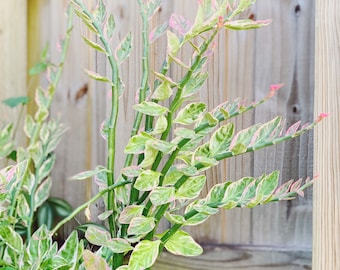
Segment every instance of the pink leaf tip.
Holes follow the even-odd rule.
[[[270,86],[270,91],[276,91],[283,87],[285,85],[281,84],[274,84]]]
[[[279,89],[283,87],[285,85],[281,84],[274,84],[270,86],[270,90],[269,97],[273,97]]]
[[[218,26],[219,27],[223,27],[224,23],[224,21],[223,16],[219,16],[218,19],[217,27]]]
[[[329,116],[328,115],[327,113],[320,113],[316,120],[316,122],[319,122],[325,118]]]

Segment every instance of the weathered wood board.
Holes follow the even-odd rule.
[[[27,16],[26,12],[27,8],[27,3],[19,0],[14,0],[12,1],[0,1],[0,8],[0,75],[0,101],[12,97],[25,96],[27,92],[26,82],[27,74],[27,52],[26,43],[27,35],[26,24]],[[13,109],[10,108],[1,103],[0,106],[0,125],[2,125],[17,121],[25,115],[26,109],[17,108]],[[16,140],[19,145],[25,144],[25,139],[21,130],[18,130],[16,136]],[[21,121],[18,125],[22,124]]]
[[[67,132],[63,137],[59,146],[56,150],[57,159],[52,176],[53,181],[52,192],[52,196],[63,198],[69,202],[75,207],[84,202],[90,197],[89,190],[89,182],[76,182],[68,180],[70,177],[82,171],[90,169],[91,161],[91,133],[92,129],[91,100],[88,88],[89,80],[83,69],[89,68],[91,53],[81,39],[81,35],[88,35],[88,29],[78,21],[74,20],[74,26],[69,49],[61,81],[56,92],[54,100],[51,109],[51,117],[60,119],[68,128]],[[30,39],[30,65],[32,65],[40,60],[40,54],[44,47],[49,43],[50,51],[50,61],[54,63],[58,62],[60,53],[59,46],[65,36],[67,19],[66,12],[69,2],[68,0],[58,1],[46,1],[36,0],[29,4],[29,14],[31,14],[29,28],[30,33],[33,35]],[[46,80],[43,73],[38,80],[31,84],[30,91],[33,92],[35,87],[39,85],[46,86]],[[78,223],[74,222],[64,227],[67,235],[76,224]],[[86,222],[84,214],[78,216],[79,222]],[[31,113],[34,107],[30,108]]]
[[[260,270],[264,269],[273,270],[305,270],[312,269],[310,264],[311,258],[310,252],[287,250],[269,250],[262,247],[255,248],[252,247],[215,246],[205,246],[204,254],[196,258],[186,258],[165,253],[160,257],[155,265],[154,270],[206,270],[210,269],[223,270],[245,269],[254,270]]]
[[[339,213],[340,201],[340,184],[339,180],[340,166],[339,128],[340,120],[340,98],[339,94],[340,84],[340,42],[339,35],[340,23],[339,19],[340,7],[340,1],[322,1],[318,0],[316,3],[316,18],[315,71],[315,113],[316,117],[320,113],[329,113],[329,118],[325,119],[315,131],[315,148],[314,152],[315,160],[315,172],[320,175],[314,186],[314,196],[313,201],[314,205],[313,218],[313,269],[327,270],[330,269],[340,269],[340,217]]]

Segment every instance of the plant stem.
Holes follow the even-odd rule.
[[[72,28],[73,19],[72,12],[69,12],[68,17],[66,37],[65,38],[62,45],[62,50],[57,70],[54,77],[51,80],[48,90],[49,90],[48,95],[49,99],[46,108],[48,111],[51,106],[52,101],[55,93],[56,88],[60,80],[68,49],[70,40],[70,36]],[[33,215],[34,217],[35,208],[34,195],[38,187],[38,181],[35,176],[35,180],[29,200],[30,212],[27,227],[27,241],[29,242],[31,238],[32,233]],[[41,120],[43,121],[38,122],[33,135],[30,141],[30,145],[34,145],[38,141],[40,132],[42,125],[45,120]],[[32,158],[30,157],[28,161],[28,164],[22,178],[28,177],[29,172],[32,165]],[[11,202],[10,212],[9,215],[13,216],[16,206],[16,199]],[[20,181],[19,185],[15,193],[14,198],[18,198],[17,197],[22,189],[24,181]],[[41,164],[34,164],[34,169],[38,168]]]
[[[185,75],[179,84],[177,92],[174,99],[171,104],[167,116],[168,125],[166,129],[161,136],[161,140],[166,140],[169,134],[172,127],[173,118],[173,114],[179,107],[182,103],[182,92],[184,87],[188,82],[199,65],[204,53],[205,53],[216,36],[219,30],[215,28],[215,30],[208,40],[205,41],[201,46],[199,54],[196,57],[194,62],[191,66],[189,71]],[[177,149],[170,157],[167,162],[162,171],[163,178],[166,173],[171,166],[177,155],[180,149]],[[159,151],[151,168],[151,170],[157,170],[162,158],[162,153]],[[149,200],[143,212],[143,215],[147,215],[152,205]],[[140,205],[148,196],[149,192],[145,192],[138,202]],[[182,147],[190,140],[182,139]]]
[[[140,12],[142,20],[142,34],[143,46],[142,69],[142,76],[141,85],[139,93],[139,103],[143,102],[146,98],[146,94],[148,86],[149,76],[149,46],[148,31],[149,25],[148,18],[146,14],[144,3],[140,0],[137,1],[140,7],[141,12]],[[134,123],[133,130],[134,132],[130,135],[132,136],[136,134],[141,124],[143,113],[137,112],[136,118]],[[132,183],[130,197],[130,204],[134,203],[138,199],[139,193],[134,187],[134,183]],[[142,158],[139,158],[140,163]]]
[[[90,12],[86,9],[84,5],[78,1],[74,1],[90,19],[93,26],[98,32],[98,36],[104,47],[107,54],[107,56],[111,69],[111,83],[112,81],[111,92],[112,97],[111,100],[111,109],[110,116],[108,124],[108,134],[107,149],[108,147],[107,166],[108,171],[107,176],[107,185],[110,186],[114,185],[115,181],[114,179],[115,165],[116,136],[116,129],[118,116],[119,102],[119,81],[118,66],[115,60],[109,43],[106,39],[101,27],[96,21]],[[115,215],[117,214],[116,204],[115,199],[115,195],[113,190],[109,190],[107,198],[107,207],[109,211],[113,211],[113,214],[109,216],[108,220],[110,229],[111,236],[116,237]]]
[[[117,182],[117,183],[107,188],[100,191],[93,197],[89,200],[76,208],[71,214],[62,220],[55,226],[51,232],[51,235],[53,235],[65,224],[70,221],[79,213],[84,210],[92,204],[103,196],[108,192],[114,190],[114,189],[131,183],[131,181],[120,181],[122,182]]]

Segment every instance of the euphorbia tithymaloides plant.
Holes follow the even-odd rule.
[[[63,225],[100,198],[104,199],[107,210],[99,218],[107,220],[107,228],[88,224],[85,236],[88,242],[99,247],[94,250],[82,250],[82,244],[78,243],[74,250],[82,253],[80,265],[76,264],[77,254],[72,259],[79,269],[149,269],[164,249],[177,255],[196,256],[202,254],[202,248],[182,227],[200,224],[221,209],[229,209],[237,207],[254,207],[258,205],[281,200],[293,199],[297,195],[303,195],[303,190],[312,184],[311,180],[290,180],[278,188],[279,171],[257,177],[246,177],[236,181],[222,182],[213,186],[205,197],[200,194],[207,181],[204,172],[224,159],[250,152],[294,138],[311,129],[327,115],[321,114],[313,123],[302,125],[298,122],[287,128],[285,121],[279,116],[265,123],[259,123],[237,132],[233,123],[228,120],[254,108],[273,96],[282,85],[272,85],[268,95],[258,102],[244,104],[237,100],[224,102],[210,111],[204,101],[197,101],[197,96],[208,76],[205,66],[213,50],[215,39],[220,31],[253,29],[267,25],[269,21],[238,20],[238,15],[253,4],[255,0],[200,0],[194,22],[175,14],[171,16],[169,22],[150,30],[149,21],[160,6],[160,0],[139,0],[130,2],[139,6],[142,22],[141,30],[143,55],[141,60],[142,70],[140,86],[136,94],[138,99],[133,108],[135,115],[129,141],[125,148],[125,159],[124,168],[115,169],[116,143],[116,130],[118,114],[119,97],[124,94],[124,84],[121,75],[121,67],[132,51],[132,33],[128,33],[116,48],[112,48],[112,40],[115,35],[115,23],[113,15],[107,13],[103,1],[99,0],[94,11],[90,11],[80,0],[72,0],[74,11],[94,35],[96,39],[83,38],[88,45],[106,56],[110,67],[109,74],[99,74],[88,70],[89,77],[108,84],[111,88],[111,112],[101,131],[107,142],[107,165],[76,175],[73,179],[86,179],[92,176],[100,186],[100,191],[90,200],[79,207],[51,231],[51,236]],[[162,67],[157,71],[149,69],[149,45],[164,35],[167,40],[167,48]],[[178,79],[171,78],[169,70],[173,65],[183,70],[183,76]],[[178,58],[183,47],[192,49],[192,56],[188,61]],[[171,223],[169,230],[161,231],[158,225],[163,217]],[[74,244],[74,234],[67,242],[65,250]],[[156,80],[151,83],[150,73],[155,74]],[[44,229],[39,234],[46,234]]]

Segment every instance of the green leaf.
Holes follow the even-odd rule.
[[[36,90],[35,95],[35,100],[39,108],[39,109],[46,110],[49,106],[50,98],[46,90],[40,87],[39,86]]]
[[[99,23],[99,24],[103,23],[105,18],[106,12],[106,8],[102,0],[99,0],[96,8],[93,13],[93,15],[95,18]]]
[[[265,143],[276,137],[281,133],[282,129],[282,117],[278,116],[272,120],[260,126],[256,132],[254,133],[253,137],[250,142],[249,146],[252,147],[260,146],[260,145]]]
[[[36,262],[35,261],[39,262],[45,257],[48,252],[52,253],[55,249],[53,251],[52,240],[52,239],[45,225],[42,225],[38,230],[34,232],[28,245],[28,254],[32,262]]]
[[[158,186],[159,182],[159,178],[161,174],[162,173],[150,170],[145,170],[138,176],[135,182],[135,188],[141,191],[149,191],[153,189]]]
[[[39,184],[43,179],[49,175],[50,175],[51,172],[53,168],[56,158],[55,154],[53,154],[43,162],[38,169],[37,172],[36,180],[37,180]]]
[[[149,42],[150,44],[157,40],[159,38],[164,34],[168,27],[168,22],[166,22],[164,23],[159,25],[154,29],[150,32],[149,37]]]
[[[35,210],[47,200],[50,194],[51,187],[52,185],[52,181],[50,177],[49,176],[46,180],[41,183],[35,193],[34,198],[34,210]]]
[[[207,215],[212,215],[218,213],[218,209],[210,207],[211,206],[196,204],[194,206],[193,204],[193,209],[200,213]]]
[[[165,248],[171,253],[176,254],[174,255],[189,256],[198,256],[202,254],[203,250],[201,246],[186,232],[182,231],[177,231],[165,244]]]
[[[161,140],[156,140],[152,141],[147,142],[147,144],[150,143],[154,149],[155,149],[163,153],[168,154],[174,151],[177,147],[177,145],[173,143]]]
[[[127,231],[129,235],[137,235],[137,236],[146,234],[155,228],[155,221],[153,217],[146,217],[142,216],[140,217],[136,217],[132,219],[130,223]]]
[[[84,180],[90,178],[99,174],[100,173],[104,172],[108,172],[108,171],[105,167],[101,166],[97,166],[95,170],[87,171],[85,171],[71,177],[70,179],[73,180]]]
[[[142,103],[137,104],[133,106],[134,109],[144,114],[152,116],[160,116],[167,112],[168,110],[167,108],[160,105],[154,102],[143,101]]]
[[[8,106],[12,108],[16,107],[21,104],[24,105],[26,105],[29,101],[29,97],[25,96],[22,96],[18,97],[14,97],[3,100],[2,103],[3,103]]]
[[[167,53],[171,56],[175,56],[178,52],[181,46],[181,44],[179,38],[172,32],[168,30],[167,33],[167,42],[168,40],[167,49]]]
[[[225,182],[227,183],[222,183],[214,185],[210,190],[207,196],[204,200],[205,203],[208,204],[216,204],[220,203],[223,199],[228,186],[232,183],[230,182]]]
[[[253,182],[253,178],[251,177],[245,177],[241,179],[231,183],[227,188],[222,201],[220,202],[223,204],[223,208],[229,209],[232,208],[236,207],[237,205],[240,201],[242,197],[242,195],[247,186]]]
[[[63,245],[58,252],[57,256],[58,255],[67,261],[69,265],[68,264],[68,269],[77,269],[75,268],[78,262],[78,251],[79,251],[78,247],[79,243],[77,231],[73,231],[69,237],[68,237]]]
[[[117,60],[121,63],[126,60],[129,56],[132,50],[132,34],[130,31],[124,38],[119,45],[116,51],[116,54]]]
[[[32,76],[42,73],[42,72],[46,71],[49,66],[49,63],[45,62],[39,62],[35,64],[34,65],[34,66],[29,69],[29,75]]]
[[[151,192],[150,197],[150,201],[151,201],[153,205],[160,205],[168,203],[173,201],[174,199],[175,201],[175,188],[173,187],[157,187]]]
[[[144,132],[142,132],[132,137],[131,137],[124,151],[127,154],[139,154],[143,152],[144,151],[146,142],[150,140],[154,140],[154,137]]]
[[[185,125],[193,124],[194,123],[202,116],[206,109],[206,104],[200,102],[198,103],[191,103],[187,105],[181,110],[179,112],[177,115],[176,120],[175,118],[174,123],[177,123]]]
[[[168,126],[168,122],[166,117],[164,115],[160,115],[162,116],[159,116],[157,120],[154,128],[152,132],[152,134],[156,135],[157,134],[161,134],[166,130]]]
[[[89,250],[85,249],[82,255],[83,255],[84,263],[86,270],[109,270],[111,269],[108,265],[105,260],[98,255],[95,254]]]
[[[34,119],[38,122],[42,122],[47,119],[48,115],[49,117],[49,112],[46,107],[42,107],[38,109],[34,116]]]
[[[121,213],[119,217],[119,222],[122,224],[129,224],[133,218],[142,216],[143,211],[144,207],[143,205],[130,205],[126,207],[125,207]]]
[[[131,255],[129,263],[129,267],[130,267],[138,269],[145,269],[151,267],[155,262],[158,256],[159,252],[159,248],[161,241],[159,241],[161,240],[153,241],[144,240],[137,244],[137,245],[134,249]]]
[[[48,202],[44,202],[39,208],[37,212],[37,222],[39,227],[43,225],[46,225],[47,229],[51,230],[53,225],[54,217],[53,210],[51,206]]]
[[[112,83],[107,77],[99,75],[99,74],[92,71],[86,70],[85,70],[89,77],[93,79],[98,81],[107,82],[112,84]]]
[[[175,135],[182,138],[191,139],[195,138],[196,134],[194,130],[180,127],[174,130]]]
[[[154,162],[157,156],[158,152],[158,150],[153,147],[153,141],[147,141],[145,145],[144,155],[144,159],[143,160],[141,164],[140,162],[140,167],[145,169],[151,166]]]
[[[256,0],[240,0],[238,5],[236,9],[235,7],[234,9],[231,15],[230,14],[230,19],[237,15],[241,13],[254,4]]]
[[[97,43],[92,41],[84,36],[82,36],[82,37],[86,44],[93,48],[94,49],[105,54],[108,54],[104,48],[100,45]]]
[[[155,90],[152,95],[152,98],[155,99],[160,100],[162,101],[167,99],[171,97],[173,93],[172,89],[169,82],[165,81],[163,81]]]
[[[112,37],[114,32],[115,26],[115,22],[114,18],[112,14],[109,15],[111,16],[109,16],[107,21],[105,25],[106,35],[106,37],[109,41]]]
[[[183,95],[181,95],[185,98],[193,95],[198,92],[198,91],[202,86],[205,82],[208,77],[208,73],[206,72],[202,73],[197,73],[193,75],[185,85],[183,89]]]
[[[56,216],[63,218],[65,218],[71,214],[73,210],[72,206],[66,201],[64,199],[52,197],[48,197],[50,198],[46,201],[52,206],[54,212]]]
[[[206,176],[204,175],[198,175],[200,176],[189,177],[183,185],[177,190],[176,194],[176,198],[179,199],[193,199],[197,197],[198,196],[205,185],[206,181]]]
[[[208,112],[204,114],[204,115],[196,125],[195,129],[197,134],[200,135],[204,136],[209,135],[219,122],[219,120],[212,115],[212,114]]]
[[[4,244],[8,246],[12,249],[19,254],[22,254],[23,250],[23,243],[22,239],[18,233],[10,226],[6,225],[0,225],[0,238],[3,242]]]
[[[103,245],[109,248],[115,253],[123,253],[127,252],[131,250],[133,250],[133,248],[129,243],[127,240],[120,238],[114,238],[103,244]]]
[[[86,231],[85,236],[88,241],[92,244],[99,246],[100,246],[107,242],[111,239],[110,233],[108,231],[96,226],[89,226]]]
[[[147,0],[149,1],[145,1],[144,5],[143,3],[145,9],[146,15],[149,18],[155,13],[160,6],[161,0]]]
[[[142,169],[138,166],[128,166],[130,167],[126,167],[121,170],[121,173],[126,176],[129,177],[135,177],[139,176],[142,171]]]
[[[99,34],[98,30],[94,27],[93,23],[90,18],[89,18],[87,14],[86,14],[81,10],[79,10],[80,7],[78,6],[74,6],[77,7],[73,9],[76,15],[82,19],[84,23],[88,28],[90,30],[96,34],[96,35],[100,35]],[[72,2],[73,4],[75,3],[73,2]]]
[[[186,220],[185,224],[183,225],[190,226],[195,226],[201,224],[207,220],[210,216],[210,214],[200,213],[197,214],[190,218]]]
[[[239,155],[247,152],[247,148],[248,150],[247,146],[241,143],[240,143],[238,144],[237,144],[234,146],[233,147],[231,150],[232,154],[235,155]]]
[[[174,185],[183,175],[188,176],[195,176],[199,173],[197,169],[193,166],[189,166],[182,164],[178,165],[172,166],[167,173],[164,178],[163,185]]]
[[[210,156],[214,156],[220,153],[224,152],[229,149],[230,144],[233,136],[234,134],[234,125],[233,123],[229,123],[219,128],[211,137],[209,144]]]
[[[166,212],[164,216],[168,221],[174,224],[185,224],[186,222],[186,220],[183,216],[169,213],[170,212]]]
[[[102,221],[106,220],[107,218],[113,214],[113,210],[108,210],[110,211],[106,211],[97,216],[98,219]]]
[[[235,30],[249,30],[253,29],[260,28],[269,24],[270,22],[270,20],[260,20],[256,21],[248,19],[241,19],[243,20],[239,20],[227,21],[224,25],[225,28]]]
[[[235,135],[230,144],[230,148],[232,152],[239,153],[245,153],[236,149],[242,149],[242,150],[247,147],[250,143],[256,131],[257,131],[261,124],[257,124],[250,127],[240,131]]]
[[[26,199],[23,194],[21,194],[17,197],[16,202],[17,200],[17,213],[20,218],[24,224],[25,225],[27,225],[27,222],[29,218],[30,214],[30,208]]]
[[[49,140],[51,136],[50,135],[50,131],[48,127],[47,123],[42,123],[41,128],[39,133],[39,137],[41,140],[43,145],[47,145]]]
[[[261,180],[258,185],[256,189],[256,196],[262,196],[264,200],[271,196],[273,194],[277,187],[279,182],[279,171],[275,171],[270,174],[263,177],[261,177]]]

